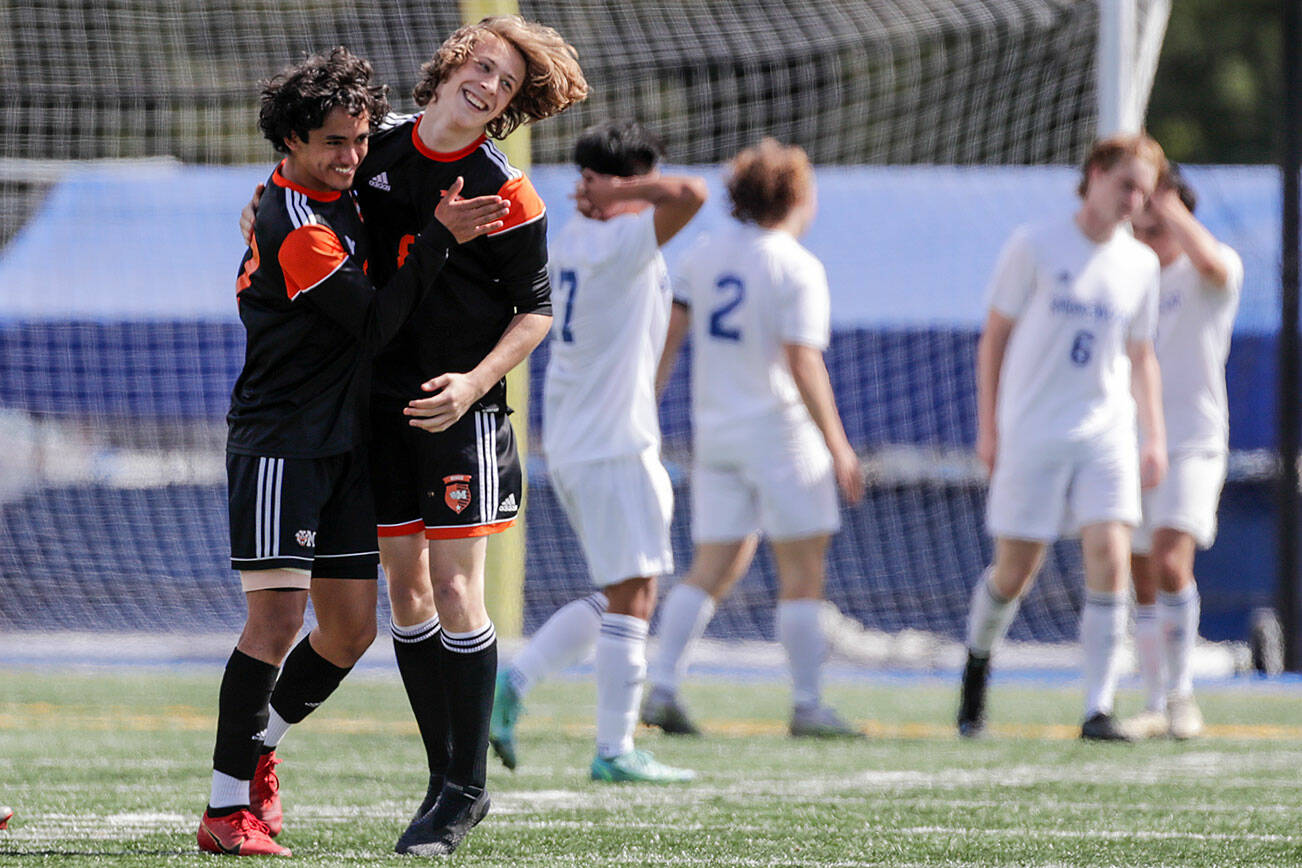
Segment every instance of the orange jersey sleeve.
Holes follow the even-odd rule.
[[[527,177],[522,174],[505,182],[496,194],[509,201],[510,209],[505,219],[503,227],[489,235],[499,235],[524,225],[534,222],[542,217],[545,212],[545,204]]]
[[[300,293],[312,289],[336,271],[347,261],[348,253],[336,233],[324,225],[309,223],[295,229],[284,239],[279,249],[278,258],[284,278],[287,295],[292,302]]]

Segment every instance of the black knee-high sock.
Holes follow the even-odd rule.
[[[392,627],[395,655],[402,680],[425,748],[430,775],[445,775],[450,757],[448,708],[442,673],[443,650],[441,646],[439,625],[436,618],[416,628]]]
[[[485,786],[489,727],[493,703],[497,664],[497,644],[494,626],[490,623],[473,633],[450,635],[445,631],[442,636],[444,683],[449,698],[455,698],[455,703],[449,702],[452,755],[446,778],[453,783],[481,787]]]
[[[228,660],[220,688],[216,741],[213,758],[213,769],[241,781],[251,780],[257,764],[262,735],[266,729],[269,713],[269,701],[276,683],[278,667],[255,659],[236,649]]]
[[[270,705],[287,723],[296,724],[300,722],[327,699],[351,670],[333,665],[312,648],[308,637],[304,637],[294,648],[287,657],[270,699]]]

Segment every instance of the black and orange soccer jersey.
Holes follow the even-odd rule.
[[[247,333],[245,364],[234,386],[228,420],[228,452],[285,458],[315,458],[345,453],[360,445],[375,353],[394,335],[432,285],[455,241],[447,230],[431,218],[411,244],[406,267],[388,272],[381,291],[368,275],[369,240],[353,193],[311,191],[286,180],[278,166],[269,180],[257,211],[253,240],[244,257],[236,282],[239,313]]]
[[[526,176],[512,166],[492,142],[482,138],[459,152],[435,153],[423,145],[417,134],[418,116],[393,117],[371,140],[369,153],[356,175],[355,188],[373,240],[372,273],[379,282],[404,260],[411,237],[428,221],[445,190],[459,177],[465,180],[461,195],[467,198],[496,194],[508,200],[511,206],[503,228],[454,248],[437,280],[437,303],[422,303],[398,335],[376,359],[376,394],[403,401],[423,396],[419,384],[442,373],[470,371],[497,345],[512,318],[519,313],[551,313],[547,271],[545,206]],[[506,407],[505,381],[500,382],[479,400],[477,407]]]

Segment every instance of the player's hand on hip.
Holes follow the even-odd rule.
[[[259,183],[255,188],[253,196],[241,212],[240,221],[240,230],[243,241],[249,245],[252,241],[257,207],[265,188],[264,184]]]
[[[838,485],[846,501],[853,504],[860,502],[864,496],[865,486],[863,469],[858,456],[848,443],[833,452],[833,471]]]
[[[444,193],[435,209],[435,217],[454,237],[459,244],[463,244],[477,237],[501,229],[510,207],[508,201],[497,195],[490,195],[467,199],[460,197],[465,181],[459,176]]]
[[[1141,448],[1140,457],[1140,474],[1141,488],[1150,489],[1159,485],[1164,478],[1168,468],[1168,458],[1165,448],[1151,444],[1146,444]]]
[[[404,410],[411,426],[433,433],[445,430],[458,421],[483,393],[474,385],[469,376],[463,373],[446,373],[422,384],[422,389],[433,394],[429,397],[412,400]]]

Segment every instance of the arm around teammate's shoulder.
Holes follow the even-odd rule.
[[[834,474],[838,485],[847,501],[855,503],[862,499],[864,492],[864,478],[861,464],[845,433],[836,405],[829,377],[821,350],[817,347],[794,343],[784,343],[783,347],[788,365],[802,400],[823,437],[832,457]]]

